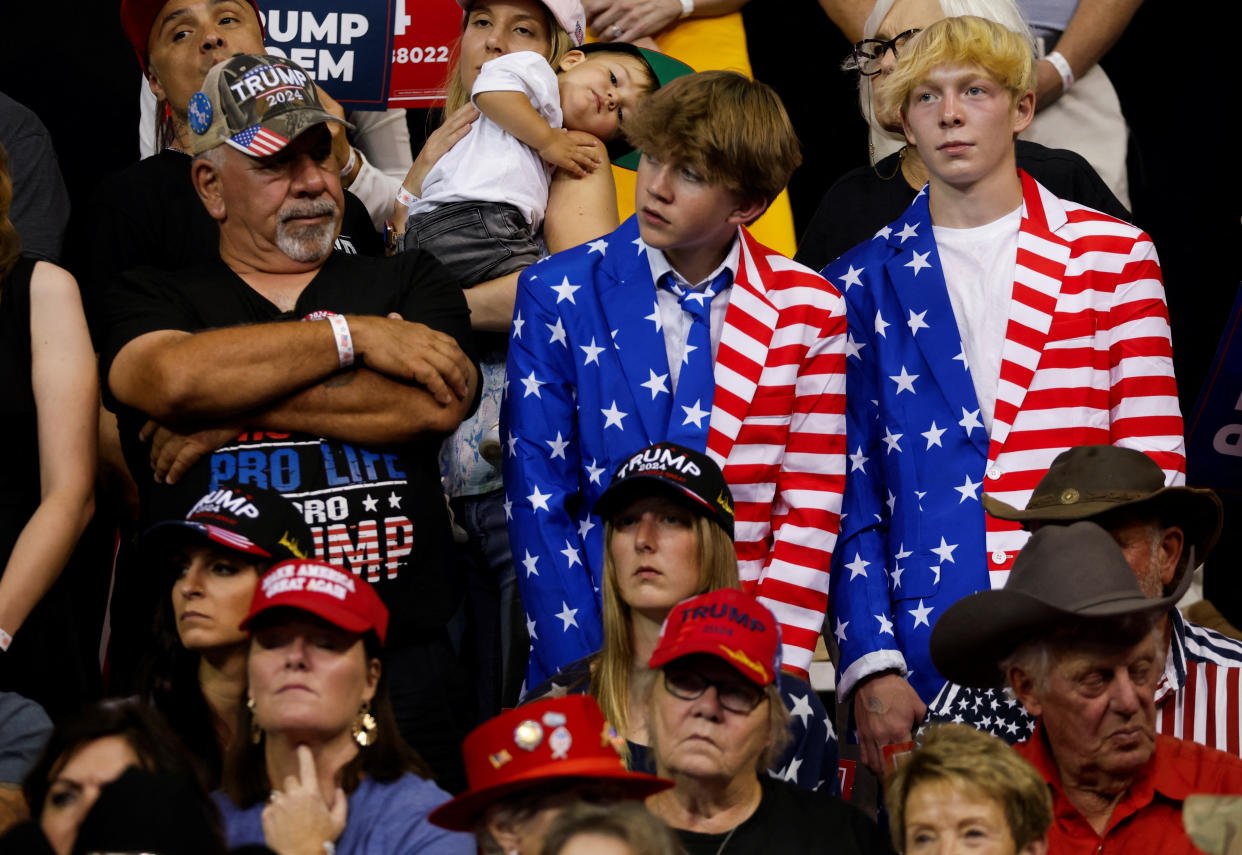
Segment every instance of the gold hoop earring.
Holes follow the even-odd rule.
[[[252,744],[258,745],[262,740],[264,733],[255,716],[255,710],[256,706],[253,697],[247,697],[246,706],[250,714],[250,737]]]
[[[360,747],[365,748],[375,743],[377,736],[377,723],[375,717],[371,714],[369,701],[363,701],[358,714],[353,721],[351,728],[351,736]]]

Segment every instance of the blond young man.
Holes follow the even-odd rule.
[[[1115,444],[1145,452],[1158,463],[1168,484],[1184,481],[1184,450],[1159,262],[1149,236],[1128,224],[1055,196],[1015,166],[1014,139],[1034,115],[1034,57],[1025,39],[990,20],[965,16],[941,20],[914,37],[876,94],[882,106],[901,114],[906,135],[930,171],[929,184],[903,216],[826,268],[824,275],[844,292],[849,312],[847,427],[850,464],[844,503],[845,514],[832,595],[833,627],[842,655],[839,697],[852,697],[863,761],[878,771],[883,744],[905,741],[943,682],[928,656],[928,636],[943,610],[968,593],[1002,586],[1027,535],[1018,524],[986,517],[979,502],[982,491],[1020,507],[1058,453],[1077,444]]]

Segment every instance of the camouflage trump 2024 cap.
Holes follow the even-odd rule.
[[[192,154],[197,155],[225,143],[247,155],[258,158],[276,154],[301,133],[317,124],[330,121],[349,124],[323,108],[317,87],[307,72],[291,60],[279,56],[239,54],[209,69],[201,89],[191,97],[187,112],[191,133]]]

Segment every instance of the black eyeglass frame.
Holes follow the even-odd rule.
[[[741,680],[717,681],[708,679],[695,671],[687,669],[665,669],[663,680],[665,689],[672,695],[681,700],[692,701],[702,697],[709,687],[715,687],[717,694],[717,699],[723,709],[742,715],[748,715],[760,706],[767,697],[767,693],[762,688]],[[751,687],[757,689],[757,695],[752,705],[747,708],[738,709],[725,703],[722,687],[742,686]],[[698,692],[686,693],[674,687],[670,681],[670,673],[692,677],[702,682],[703,686]]]
[[[921,32],[922,28],[911,28],[888,40],[883,40],[871,38],[861,40],[854,45],[853,53],[854,65],[857,70],[865,76],[873,76],[881,72],[879,65],[887,51],[892,50],[895,60],[899,57],[898,44]],[[875,50],[875,55],[867,55],[864,51],[871,46]],[[871,64],[875,64],[875,68],[869,71],[864,68]]]

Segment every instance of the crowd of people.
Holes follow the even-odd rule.
[[[465,0],[440,125],[414,153],[400,111],[349,114],[294,60],[267,53],[257,0],[120,0],[120,18],[153,103],[143,129],[162,149],[104,179],[90,212],[91,265],[76,278],[58,264],[67,213],[63,186],[35,115],[0,97],[0,312],[13,464],[0,487],[0,849],[20,853],[456,853],[708,855],[738,852],[1196,852],[1188,799],[1242,793],[1242,632],[1197,625],[1178,608],[1227,525],[1214,492],[1185,485],[1186,454],[1159,255],[1126,206],[1123,122],[1098,61],[1128,20],[1084,2],[1021,8],[1011,0],[879,0],[865,10],[822,5],[863,35],[847,59],[877,150],[827,192],[792,258],[755,238],[772,230],[803,146],[776,91],[736,70],[706,70],[674,34],[701,19],[736,22],[737,0]],[[883,784],[879,811],[848,802],[854,765]],[[836,674],[833,697],[816,692],[810,668],[827,645]],[[108,576],[106,599],[67,584],[77,564]],[[78,546],[85,530],[103,525],[114,547],[105,560]],[[103,626],[80,629],[84,600],[98,607]]]

